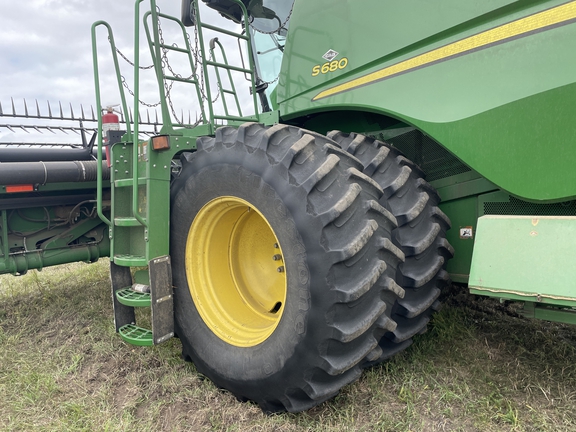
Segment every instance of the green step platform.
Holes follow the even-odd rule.
[[[122,289],[115,292],[117,298],[120,303],[127,306],[138,307],[147,307],[151,306],[151,298],[150,293],[146,293],[138,292],[133,290],[129,287]]]
[[[133,345],[140,346],[153,346],[153,335],[151,330],[145,329],[132,324],[126,324],[119,329],[119,333],[122,339],[126,342]]]

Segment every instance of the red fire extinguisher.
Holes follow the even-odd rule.
[[[109,106],[102,110],[106,112],[102,115],[102,126],[103,144],[105,147],[105,152],[107,164],[108,168],[111,166],[110,147],[108,142],[107,131],[112,130],[120,130],[119,117],[114,111],[113,106]]]

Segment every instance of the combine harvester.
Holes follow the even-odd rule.
[[[108,35],[124,113],[129,113],[112,30],[101,20],[92,27],[99,136],[81,148],[41,149],[8,148],[0,150],[0,204],[1,272],[15,274],[72,261],[93,261],[109,255],[116,329],[126,342],[138,345],[156,345],[174,336],[181,338],[184,357],[194,362],[198,370],[242,400],[256,401],[264,411],[302,411],[333,397],[345,385],[357,379],[364,368],[379,363],[408,347],[414,335],[424,332],[443,288],[452,281],[468,285],[472,293],[525,302],[525,316],[575,323],[576,193],[576,1],[446,0],[442,2],[404,1],[284,0],[184,0],[181,20],[161,13],[152,0],[140,24],[140,0],[135,5],[134,113],[139,113],[140,27],[144,28],[157,81],[161,113],[159,132],[146,136],[138,114],[122,131],[111,130],[102,138],[102,123],[113,114],[101,106],[97,32]],[[173,105],[175,82],[198,112],[195,122],[177,118]],[[251,113],[247,114],[233,74],[249,78]],[[151,307],[152,330],[135,325],[134,307]],[[236,40],[244,53],[235,64],[226,57],[222,40]],[[202,21],[199,2],[224,16],[219,25]],[[167,55],[180,55],[189,66],[189,75],[174,73]],[[161,28],[176,24],[183,40],[177,45],[164,40]],[[227,30],[232,20],[239,32]]]

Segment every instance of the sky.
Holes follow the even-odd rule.
[[[117,47],[130,58],[134,58],[134,2],[125,0],[28,0],[22,1],[0,0],[0,103],[5,114],[12,112],[11,97],[18,113],[24,113],[24,99],[26,99],[29,113],[36,114],[36,100],[43,116],[48,114],[47,103],[52,107],[52,114],[59,113],[58,103],[62,103],[64,115],[68,115],[71,103],[75,116],[79,116],[81,103],[86,114],[95,103],[91,38],[91,26],[95,21],[104,20],[111,24]],[[100,26],[97,31],[98,38],[102,101],[103,106],[118,104],[120,99],[112,66],[110,51],[104,28]],[[0,127],[0,142],[21,141],[33,141],[52,142],[61,138],[67,142],[72,139],[68,136],[61,137],[50,134],[26,133],[16,128],[14,133],[5,128]],[[193,122],[197,107],[191,101],[190,88],[179,88],[177,84],[172,91],[176,114],[190,110]],[[152,70],[141,72],[141,100],[152,104],[158,102],[157,85]],[[181,5],[179,0],[156,0],[162,13],[179,17]],[[238,30],[236,26],[210,9],[204,8],[202,15],[203,20]],[[171,56],[172,67],[184,77],[191,73],[187,64]],[[229,59],[238,59],[236,42],[220,39],[225,45]],[[123,73],[129,86],[133,89],[131,66],[120,59]],[[151,64],[147,46],[141,37],[141,65]],[[170,41],[180,35],[168,23],[164,29],[165,40]],[[0,125],[8,123],[27,124],[27,120],[9,118],[0,116]],[[141,7],[148,8],[149,3],[145,0]],[[193,28],[187,28],[193,40]],[[213,35],[207,34],[206,41]],[[141,115],[146,115],[142,109]]]

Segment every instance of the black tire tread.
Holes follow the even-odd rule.
[[[396,280],[405,291],[405,296],[399,296],[393,308],[392,318],[398,324],[395,330],[386,333],[380,342],[381,354],[376,360],[368,361],[367,365],[375,364],[388,358],[394,353],[407,347],[411,342],[411,338],[425,330],[431,315],[439,305],[438,299],[441,289],[449,283],[449,277],[444,269],[447,261],[455,252],[446,239],[446,232],[450,227],[450,220],[438,207],[440,197],[432,186],[425,180],[423,171],[413,162],[409,160],[397,149],[387,143],[370,138],[360,134],[332,131],[326,135],[341,145],[343,149],[349,152],[364,165],[364,174],[368,175],[382,187],[383,193],[380,203],[390,209],[398,224],[393,233],[393,239],[406,258],[398,268]]]
[[[233,154],[239,165],[254,159],[263,161],[265,166],[259,176],[265,181],[275,182],[284,181],[306,194],[306,202],[289,204],[303,209],[301,218],[320,224],[322,228],[315,234],[325,254],[314,257],[310,265],[328,270],[325,276],[326,286],[312,291],[310,302],[316,308],[307,325],[314,328],[309,339],[307,362],[280,372],[292,374],[289,383],[283,376],[281,384],[272,385],[267,381],[265,395],[250,391],[216,374],[198,356],[193,343],[187,340],[180,328],[178,307],[176,307],[176,326],[183,345],[183,357],[194,360],[199,371],[209,377],[219,386],[230,389],[240,400],[254,399],[264,411],[271,412],[287,410],[294,412],[310,408],[337,394],[341,387],[357,379],[364,364],[374,358],[382,334],[394,332],[398,326],[392,316],[392,306],[405,291],[395,282],[396,269],[404,259],[404,253],[390,240],[397,221],[390,211],[378,204],[383,192],[381,186],[362,171],[362,163],[329,139],[293,126],[278,124],[269,128],[253,122],[236,128],[226,127],[218,128],[215,137],[202,137],[197,140],[197,153],[182,156],[183,166],[180,176],[173,183],[173,207],[184,201],[194,190],[194,176],[198,171],[205,153]],[[319,298],[331,299],[328,305]]]

